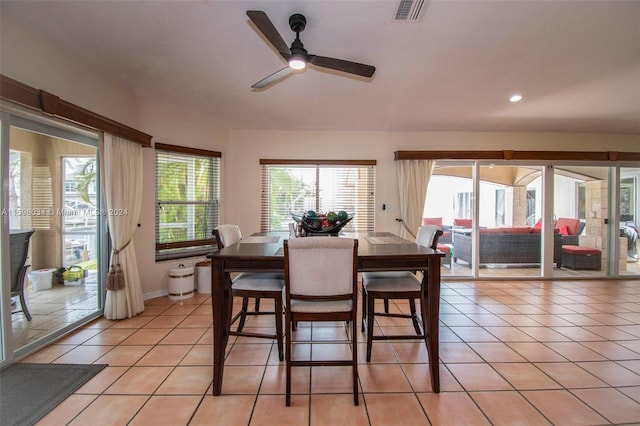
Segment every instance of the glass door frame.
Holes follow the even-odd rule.
[[[10,364],[34,352],[40,348],[72,330],[90,321],[103,315],[105,298],[104,283],[107,271],[108,260],[108,246],[109,242],[106,219],[102,214],[97,217],[98,262],[96,310],[83,318],[58,329],[39,340],[30,343],[20,348],[15,348],[13,343],[12,318],[10,302],[10,283],[10,272],[5,265],[9,265],[10,258],[9,249],[9,172],[8,168],[10,145],[10,127],[16,127],[29,131],[96,147],[96,154],[97,176],[100,177],[100,165],[98,147],[99,135],[94,132],[18,108],[2,105],[0,112],[0,156],[2,175],[2,186],[3,190],[0,198],[2,237],[0,243],[2,280],[0,304],[0,312],[2,316],[2,326],[0,332],[0,367]],[[103,210],[102,186],[99,179],[96,185],[97,199],[97,211]]]

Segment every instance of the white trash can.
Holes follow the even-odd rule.
[[[182,264],[169,270],[169,300],[181,300],[193,297],[194,293],[194,266],[186,266]]]
[[[207,260],[206,261],[196,262],[196,271],[197,289],[198,293],[210,294],[212,290],[211,285],[211,261]]]
[[[28,277],[32,284],[32,289],[35,291],[47,290],[52,288],[53,275],[57,270],[57,268],[46,268],[29,272]]]

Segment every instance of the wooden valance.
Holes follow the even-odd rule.
[[[161,150],[173,152],[193,155],[197,155],[207,157],[215,157],[222,158],[222,153],[218,151],[213,151],[195,148],[159,143],[155,143],[154,148],[157,150]]]
[[[0,99],[16,103],[68,121],[74,122],[98,131],[106,132],[140,144],[146,147],[151,147],[152,136],[138,130],[117,122],[64,100],[55,95],[43,90],[37,89],[0,74]]]
[[[394,159],[399,160],[512,160],[562,161],[640,161],[640,152],[628,152],[606,151],[601,152],[589,151],[525,151],[503,150],[501,151],[396,151]]]

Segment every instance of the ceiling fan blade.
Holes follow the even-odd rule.
[[[252,88],[257,89],[261,89],[266,87],[279,81],[294,72],[290,67],[286,67],[272,74],[260,81],[251,86]]]
[[[371,78],[375,72],[376,68],[373,66],[339,59],[320,56],[309,55],[309,62],[316,66],[333,69],[339,71]]]
[[[285,42],[264,11],[248,10],[246,13],[250,19],[258,29],[281,55],[287,55],[291,54],[289,46]]]

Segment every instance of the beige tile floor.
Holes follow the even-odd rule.
[[[35,291],[29,280],[25,281],[27,285],[25,293],[28,308],[33,319],[29,322],[22,312],[12,313],[12,336],[14,348],[18,349],[54,333],[78,321],[91,314],[99,311],[97,286],[95,276],[91,276],[85,280],[84,284],[71,286],[55,283],[48,289]],[[20,309],[21,305],[16,296],[15,299],[17,303],[16,309]]]
[[[425,345],[411,341],[374,342],[372,363],[363,361],[365,337],[359,332],[359,381],[361,393],[360,406],[353,406],[348,367],[294,368],[292,407],[284,407],[284,363],[278,362],[276,346],[269,340],[232,338],[225,369],[222,397],[211,396],[212,366],[212,320],[210,298],[202,294],[178,303],[164,298],[148,300],[143,315],[122,321],[98,320],[24,360],[45,363],[105,363],[110,365],[40,421],[39,425],[84,424],[175,425],[481,425],[545,424],[570,425],[640,424],[640,281],[618,281],[529,281],[451,282],[442,284],[440,348],[441,393],[431,393]],[[323,340],[344,336],[344,325],[300,326],[299,332]],[[298,348],[299,356],[338,356],[350,350],[344,345],[320,346]],[[410,326],[404,319],[379,318],[376,333],[397,333]],[[256,329],[272,327],[269,317],[254,317],[249,324]],[[394,309],[404,310],[407,306],[395,304]]]

